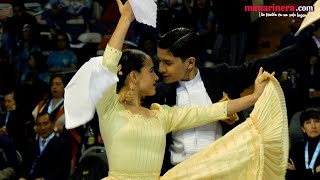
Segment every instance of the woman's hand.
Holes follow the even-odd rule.
[[[135,17],[132,10],[131,6],[128,0],[126,2],[123,6],[123,3],[120,1],[122,0],[117,0],[118,7],[121,14],[121,17],[123,17],[127,19],[130,23],[135,19]]]
[[[120,51],[122,50],[123,44],[124,41],[129,28],[131,23],[135,18],[131,6],[128,1],[124,4],[122,4],[121,0],[117,0],[118,7],[121,14],[121,16],[117,24],[116,28],[111,37],[108,43],[109,46],[114,48]],[[104,61],[107,61],[105,58]]]
[[[271,74],[267,73],[261,73],[263,72],[263,68],[261,67],[259,70],[259,72],[255,81],[254,90],[253,94],[248,95],[243,97],[228,101],[227,114],[229,116],[230,116],[234,113],[236,113],[240,111],[242,111],[254,105],[259,98],[263,92],[266,85],[269,79],[270,75]],[[275,74],[273,73],[271,75],[272,76]]]
[[[254,88],[254,90],[253,95],[258,99],[261,95],[263,92],[265,87],[268,82],[269,78],[270,77],[266,74],[263,75],[263,69],[262,66],[259,70],[259,72],[255,81]],[[273,76],[274,75],[274,71],[271,75]]]
[[[296,170],[295,165],[291,158],[290,157],[290,162],[288,162],[288,164],[287,169],[290,170]]]

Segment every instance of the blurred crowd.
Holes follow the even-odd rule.
[[[68,130],[64,127],[65,123],[63,104],[64,88],[77,70],[90,58],[102,54],[120,16],[115,0],[46,0],[42,1],[30,0],[2,0],[0,4],[0,105],[0,149],[10,149],[4,152],[7,156],[6,161],[0,161],[0,179],[37,179],[39,174],[45,174],[46,179],[66,179],[75,172],[79,159],[84,151],[93,145],[103,146],[96,119],[81,127]],[[124,48],[137,48],[149,54],[157,66],[157,38],[173,28],[180,27],[187,27],[198,33],[201,39],[201,66],[210,66],[221,63],[226,63],[230,65],[239,65],[244,63],[248,52],[250,37],[248,33],[251,26],[250,13],[243,13],[244,7],[252,2],[244,0],[235,2],[231,7],[228,1],[220,0],[157,0],[158,8],[157,29],[135,22],[133,23],[127,36]],[[320,61],[319,56],[314,56],[306,60],[306,66],[299,69],[285,69],[276,75],[284,90],[287,103],[289,123],[296,112],[303,110],[306,106],[320,106]],[[279,50],[291,45],[301,40],[305,34],[298,37],[292,36],[302,22],[293,18],[288,31],[281,40]],[[41,144],[38,140],[44,137],[48,138],[54,131],[55,146],[47,147],[53,150],[46,156],[37,157],[37,148],[45,147],[47,143]]]

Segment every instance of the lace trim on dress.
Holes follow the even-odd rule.
[[[109,171],[107,179],[111,179],[109,180],[116,179],[121,179],[144,180],[156,180],[160,179],[160,175],[159,177],[160,172],[141,173],[131,172],[123,172],[113,171]]]

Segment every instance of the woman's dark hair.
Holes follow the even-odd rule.
[[[119,64],[121,64],[122,68],[121,69],[122,75],[120,75],[118,74],[119,81],[117,84],[117,92],[119,92],[121,88],[125,85],[125,82],[126,78],[131,71],[134,71],[141,72],[142,67],[145,65],[145,61],[146,53],[145,53],[142,51],[135,49],[127,49],[123,51]]]
[[[194,57],[197,59],[199,56],[199,50],[200,52],[199,45],[199,38],[198,34],[191,30],[187,28],[177,28],[168,32],[161,37],[160,38],[158,42],[158,47],[162,49],[169,49],[172,54],[176,57],[180,57],[183,61],[190,57]]]
[[[65,41],[66,41],[66,47],[69,48],[70,48],[70,43],[69,38],[66,32],[60,30],[59,32],[58,30],[55,36],[53,36],[52,41],[54,42],[54,46],[55,50],[57,49],[57,45],[58,39],[59,36],[63,36]]]
[[[68,84],[68,81],[66,76],[62,74],[53,74],[50,79],[50,87],[54,79],[58,77],[59,78],[62,80],[64,87]]]
[[[300,116],[300,125],[303,126],[304,122],[312,118],[317,119],[319,119],[320,121],[320,107],[309,107],[304,110],[302,112]]]

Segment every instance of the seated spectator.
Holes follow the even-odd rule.
[[[63,131],[65,123],[64,112],[63,104],[64,100],[64,89],[65,85],[67,82],[65,77],[61,75],[54,75],[51,80],[50,87],[51,85],[50,95],[49,93],[49,98],[44,100],[41,100],[38,104],[34,109],[32,113],[35,121],[39,113],[44,112],[50,113],[52,117],[55,121],[55,129],[59,134],[63,133]]]
[[[319,56],[312,56],[309,61],[309,63],[305,68],[304,66],[303,71],[301,74],[304,84],[305,87],[308,92],[308,97],[307,104],[310,104],[316,106],[320,106],[320,62],[319,63],[320,59]]]
[[[16,97],[18,96],[16,92],[12,90],[8,90],[4,95],[4,98],[6,111],[0,118],[0,134],[5,135],[6,135],[15,143],[16,147],[19,152],[24,153],[24,151],[25,145],[34,139],[34,131],[33,129],[34,125],[32,115],[24,111],[24,109],[20,106],[19,101],[20,99]]]
[[[33,34],[39,34],[40,30],[39,31],[40,27],[35,17],[27,12],[24,4],[23,0],[12,0],[12,2],[13,16],[8,18],[3,21],[3,33],[2,46],[7,53],[11,56],[13,52],[12,51],[16,45],[16,44],[18,40],[18,36],[19,32],[25,24],[29,24],[31,26]]]
[[[46,61],[45,57],[42,54],[42,52],[31,52],[29,58],[28,63],[27,70],[22,76],[23,82],[24,83],[17,87],[17,91],[21,94],[22,94],[22,100],[23,106],[27,112],[32,112],[32,111],[37,104],[39,102],[48,96],[48,92],[50,80],[50,74],[48,70]]]
[[[287,112],[289,123],[289,125],[292,118],[292,116],[298,111],[302,111],[305,106],[305,101],[307,97],[307,96],[303,83],[303,79],[302,79],[300,74],[297,69],[292,68],[288,68],[290,69],[285,69],[281,74],[279,78],[279,82],[284,92],[287,108]]]
[[[302,31],[298,36],[295,36],[295,34],[298,30],[304,18],[294,17],[291,19],[291,21],[288,26],[289,27],[289,31],[285,33],[281,36],[280,43],[278,49],[282,49],[289,46],[293,45],[300,42],[308,37],[312,36],[312,34],[307,30]],[[313,27],[308,27],[311,28]]]
[[[48,70],[47,63],[45,56],[43,56],[42,52],[35,51],[37,52],[31,52],[28,61],[28,73],[25,75],[27,75],[30,73],[32,73],[36,75],[38,79],[42,81],[47,84],[49,84],[50,80],[50,74]],[[24,79],[27,80],[27,79],[28,78]]]
[[[23,158],[24,159],[23,166],[23,171],[20,175],[20,180],[32,179],[33,180],[37,179],[54,180],[66,180],[68,177],[70,172],[71,158],[71,144],[67,141],[56,136],[54,129],[55,125],[54,120],[47,112],[43,112],[38,115],[36,119],[36,126],[38,130],[38,134],[39,138],[36,142],[30,145],[30,148],[27,153]]]
[[[14,180],[15,178],[16,173],[18,170],[18,163],[16,151],[15,146],[11,140],[6,136],[4,135],[0,135],[0,179],[3,180]]]
[[[210,4],[210,0],[196,0],[192,9],[192,23],[193,21],[192,29],[199,34],[200,40],[202,42],[201,45],[203,46],[200,48],[204,50],[208,49],[212,49],[215,36],[215,25],[216,27],[215,20],[215,15]]]
[[[34,35],[34,33],[30,25],[29,24],[25,24],[21,29],[19,32],[19,34],[16,48],[13,51],[14,64],[15,64],[17,72],[18,72],[18,76],[20,84],[23,84],[25,79],[25,74],[29,71],[28,62],[30,55],[30,53],[37,52],[41,52],[41,49],[36,37],[39,35]]]
[[[63,107],[64,101],[64,89],[67,84],[67,80],[65,76],[56,74],[58,75],[53,75],[51,81],[50,85],[51,85],[51,92],[48,99],[40,101],[36,107],[34,109],[32,113],[33,114],[35,120],[39,115],[39,114],[45,112],[50,113],[50,114],[54,121],[54,128],[56,135],[71,142],[72,146],[72,160],[73,164],[72,169],[74,169],[77,161],[78,161],[79,152],[79,148],[81,145],[81,137],[78,132],[74,129],[68,130],[65,127],[65,122],[64,105]],[[34,130],[38,131],[37,126]]]
[[[10,61],[9,56],[1,47],[0,50],[0,93],[2,96],[6,88],[12,89],[15,88],[16,84],[16,74],[15,69],[13,65]]]
[[[43,15],[43,16],[49,27],[51,32],[54,34],[56,33],[56,30],[61,30],[65,31],[66,29],[65,28],[66,20],[73,18],[83,17],[85,24],[85,32],[90,32],[91,24],[90,22],[92,18],[92,12],[93,4],[92,0],[81,0],[83,1],[75,0],[49,0],[45,7],[45,11]]]
[[[46,21],[47,25],[49,28],[51,33],[54,34],[55,34],[57,30],[65,31],[66,18],[65,17],[65,6],[62,1],[58,0],[49,0],[45,6],[44,7],[44,11],[42,15],[43,19]]]
[[[189,0],[168,0],[169,2],[170,11],[172,16],[171,17],[171,28],[181,27],[185,27],[189,28],[191,25],[191,21],[190,21],[192,9],[191,11],[191,4]]]
[[[55,44],[55,50],[48,54],[47,61],[48,69],[51,73],[55,73],[65,71],[69,71],[76,70],[77,66],[77,57],[75,53],[70,49],[70,45],[68,37],[66,33],[64,32],[58,32],[54,38],[53,41]]]
[[[120,17],[120,13],[118,9],[118,5],[117,5],[116,1],[110,0],[104,0],[101,4],[104,9],[103,10],[102,15],[100,19],[98,19],[98,23],[107,24],[117,25],[116,24]]]
[[[301,113],[300,120],[301,129],[304,134],[304,141],[294,144],[290,149],[288,168],[286,178],[288,180],[303,180],[301,179],[310,180],[320,180],[320,158],[319,154],[320,146],[320,111],[319,107],[311,107],[306,109]]]

